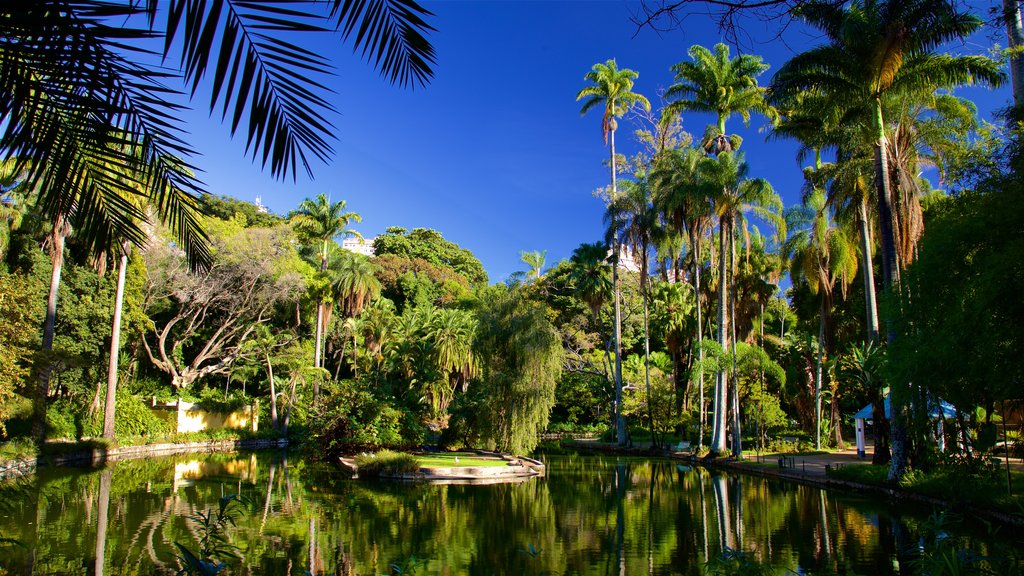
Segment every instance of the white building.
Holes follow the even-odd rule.
[[[635,253],[627,246],[624,244],[620,246],[619,265],[620,269],[636,273],[640,272],[640,262],[635,257]],[[609,259],[612,255],[612,249],[608,249],[608,255]]]
[[[376,238],[368,238],[348,237],[343,240],[341,245],[342,249],[367,256],[374,256],[373,242]]]

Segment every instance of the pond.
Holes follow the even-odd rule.
[[[931,510],[897,507],[872,499],[758,478],[727,475],[665,460],[583,455],[547,455],[548,478],[507,485],[432,485],[346,479],[336,468],[280,453],[153,457],[114,464],[103,470],[45,469],[31,479],[0,489],[0,538],[13,540],[0,542],[0,573],[21,574],[173,574],[179,569],[176,542],[196,551],[200,529],[195,514],[216,508],[221,495],[239,494],[243,500],[228,534],[239,558],[228,563],[231,574],[393,574],[392,564],[420,564],[415,574],[702,574],[727,549],[747,552],[749,559],[775,567],[777,573],[897,574],[913,560],[905,551],[917,547],[931,522]],[[983,555],[1012,555],[1024,550],[1020,532],[959,524],[945,530],[949,540]]]

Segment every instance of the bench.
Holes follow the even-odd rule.
[[[780,469],[791,468],[795,468],[795,458],[790,456],[780,455],[778,458],[778,465]]]

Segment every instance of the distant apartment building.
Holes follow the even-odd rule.
[[[620,248],[619,267],[624,270],[631,272],[638,273],[640,272],[640,263],[635,257],[635,252],[631,250],[628,246],[622,245]],[[612,255],[612,250],[608,249],[608,255],[609,259]]]
[[[374,250],[373,243],[376,238],[366,238],[350,237],[343,240],[341,247],[345,250],[367,256],[374,256]]]

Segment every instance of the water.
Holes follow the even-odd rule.
[[[240,494],[244,502],[228,535],[240,558],[228,562],[232,574],[392,574],[391,563],[422,562],[416,574],[699,574],[727,548],[747,552],[759,562],[771,564],[778,572],[895,575],[910,562],[905,550],[915,547],[930,510],[895,508],[881,501],[790,484],[692,469],[672,461],[583,455],[547,456],[548,478],[519,484],[483,486],[431,485],[345,479],[336,469],[292,456],[264,454],[163,457],[118,463],[102,471],[46,470],[28,481],[0,490],[0,536],[17,542],[0,544],[0,574],[131,574],[174,574],[179,568],[174,542],[198,550],[196,513],[216,508],[221,495]],[[1024,550],[1023,537],[1011,529],[992,535],[983,525],[952,527],[949,534],[982,555]]]

